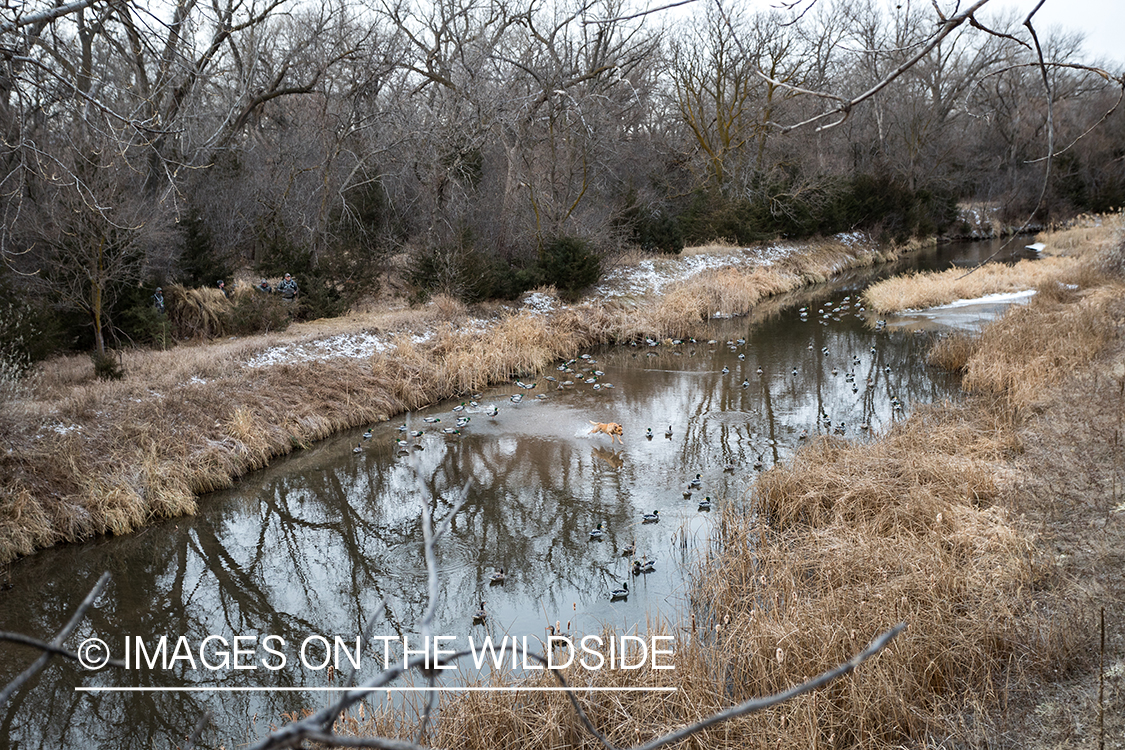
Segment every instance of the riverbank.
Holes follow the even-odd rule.
[[[606,343],[687,336],[709,317],[743,315],[768,297],[829,278],[847,269],[893,260],[900,250],[878,247],[860,235],[842,236],[800,246],[778,243],[751,248],[705,247],[676,257],[637,258],[614,269],[592,294],[575,305],[564,305],[550,289],[530,295],[520,304],[468,307],[444,297],[421,308],[394,307],[293,326],[284,333],[179,346],[169,351],[128,351],[120,353],[125,376],[117,381],[96,381],[87,357],[62,358],[41,365],[22,398],[5,403],[0,429],[0,563],[60,542],[75,542],[100,533],[127,533],[159,519],[194,512],[197,494],[229,486],[237,476],[266,464],[270,459],[342,430],[389,419],[395,414],[539,370],[586,347]]]
[[[1055,285],[1084,287],[1099,281],[1096,277],[1084,278],[1090,274],[1097,274],[1100,269],[1087,261],[1093,255],[1108,252],[1123,224],[1121,213],[1113,215],[1080,217],[1070,228],[1038,237],[1044,246],[1039,259],[1020,261],[1012,265],[991,264],[972,270],[953,268],[944,271],[906,274],[874,283],[863,293],[863,300],[869,309],[880,314],[922,309],[964,300],[978,299],[986,296],[1025,291]],[[1027,241],[1013,237],[1010,252],[1020,250]]]
[[[1121,272],[1122,240],[1112,234],[1088,245],[1080,257],[1082,288],[1057,285],[952,349],[944,364],[966,372],[967,400],[925,408],[872,442],[823,439],[804,449],[792,462],[767,470],[745,505],[726,509],[691,590],[696,617],[678,628],[675,672],[636,671],[623,681],[616,672],[567,671],[568,681],[581,686],[674,687],[675,693],[584,694],[580,703],[613,744],[630,747],[692,723],[740,701],[785,689],[853,656],[875,635],[902,621],[908,628],[876,659],[822,690],[700,733],[690,746],[713,748],[776,747],[1119,747],[1125,738],[1125,463],[1120,438],[1125,420],[1125,286]],[[428,741],[432,746],[557,748],[595,746],[562,695],[490,693],[451,697]],[[340,731],[408,737],[409,716],[383,712],[365,721],[340,722]]]

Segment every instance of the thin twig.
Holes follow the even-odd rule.
[[[108,571],[103,573],[95,585],[83,600],[70,619],[51,641],[50,645],[57,649],[62,645],[75,629],[95,602],[105,589],[111,577]],[[12,695],[45,667],[56,653],[52,650],[42,654],[28,668],[6,685],[0,693],[0,707],[6,704]]]

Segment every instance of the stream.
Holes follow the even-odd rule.
[[[807,440],[826,433],[865,441],[925,403],[958,397],[957,379],[924,363],[939,316],[928,316],[925,333],[904,322],[876,330],[857,297],[874,279],[906,269],[971,264],[990,255],[995,243],[971,243],[942,247],[893,266],[869,269],[762,304],[750,317],[713,321],[697,339],[592,349],[539,375],[371,426],[343,433],[241,478],[232,489],[201,498],[197,515],[161,523],[134,534],[45,550],[8,567],[9,590],[0,592],[0,629],[48,638],[61,627],[104,570],[113,574],[109,588],[66,644],[72,648],[96,636],[119,658],[128,651],[132,668],[88,672],[58,659],[0,709],[0,748],[178,748],[205,709],[216,715],[202,742],[231,747],[256,740],[291,713],[324,706],[344,682],[357,637],[382,600],[386,609],[373,627],[377,645],[364,651],[360,680],[377,674],[384,658],[401,661],[403,638],[412,649],[427,605],[423,536],[424,508],[440,522],[466,493],[435,553],[440,582],[433,631],[449,638],[450,649],[511,634],[537,645],[555,622],[575,638],[605,631],[643,635],[662,622],[674,627],[686,619],[693,568],[723,505],[745,502],[759,472],[787,459]],[[33,660],[31,650],[0,643],[0,686]],[[488,677],[468,660],[441,682],[456,686]],[[591,432],[591,422],[620,422],[624,444]],[[624,551],[630,544],[654,572],[634,575]],[[79,687],[147,688],[133,692],[75,691]],[[610,592],[628,583],[629,597],[611,602]],[[488,616],[483,625],[472,620],[483,601]],[[502,585],[489,582],[501,566],[507,575]],[[419,694],[397,693],[390,700],[413,701]],[[590,539],[600,523],[605,538]]]

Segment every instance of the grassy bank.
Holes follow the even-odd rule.
[[[973,299],[988,295],[1068,285],[1086,286],[1097,279],[1084,277],[1099,270],[1087,260],[1090,255],[1104,253],[1112,246],[1116,231],[1122,227],[1122,214],[1085,217],[1073,228],[1049,234],[1041,234],[1036,238],[1047,245],[1041,259],[1020,261],[1013,265],[991,264],[973,270],[953,268],[940,272],[921,272],[899,276],[873,284],[863,294],[864,304],[872,311],[883,314],[942,305],[961,299]],[[1016,237],[1012,249],[1018,249],[1023,242]]]
[[[234,478],[296,448],[348,428],[360,426],[542,368],[594,344],[689,335],[714,314],[741,315],[770,296],[830,277],[846,269],[893,259],[898,253],[856,242],[826,241],[807,244],[767,266],[754,267],[732,263],[697,274],[666,289],[664,295],[593,298],[565,307],[555,299],[547,312],[493,305],[470,308],[444,297],[420,309],[391,309],[296,325],[282,333],[183,345],[168,351],[131,350],[119,353],[125,376],[116,382],[95,380],[87,356],[60,358],[41,366],[21,397],[6,402],[0,416],[0,563],[56,543],[78,541],[98,533],[128,533],[154,520],[194,511],[197,494],[229,486]],[[297,348],[346,336],[376,336],[390,343],[370,356],[296,357]]]
[[[1125,422],[1125,281],[1103,271],[1125,252],[1118,235],[1111,256],[1093,250],[1081,259],[1086,287],[1041,294],[945,356],[946,363],[964,371],[970,394],[963,403],[926,407],[871,443],[825,439],[804,449],[791,463],[767,470],[743,507],[727,506],[692,586],[693,618],[669,626],[679,639],[674,673],[634,672],[627,685],[678,687],[675,693],[586,694],[579,700],[613,743],[635,746],[742,700],[782,690],[849,658],[876,634],[903,620],[909,627],[876,659],[823,690],[697,735],[682,746],[703,748],[1094,747],[1125,735],[1125,508],[1121,492],[1125,463],[1120,438]],[[459,696],[446,702],[430,744],[476,749],[597,747],[561,695],[524,694]],[[408,715],[380,713],[341,730],[407,736]],[[579,685],[618,685],[620,673],[572,670],[567,679]],[[1098,620],[1103,610],[1109,630],[1104,654],[1099,644]]]

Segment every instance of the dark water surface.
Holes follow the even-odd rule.
[[[436,552],[442,583],[434,630],[456,649],[485,635],[545,637],[551,622],[578,636],[611,627],[618,633],[645,633],[655,622],[686,619],[690,572],[720,505],[744,500],[759,471],[791,456],[803,438],[844,429],[845,438],[866,439],[919,404],[957,396],[956,381],[924,364],[928,335],[873,330],[858,307],[858,294],[875,276],[903,270],[901,266],[853,276],[764,305],[752,317],[713,322],[706,339],[590,350],[566,371],[551,369],[527,391],[514,384],[490,390],[459,412],[460,399],[409,415],[409,429],[424,432],[418,439],[398,430],[405,417],[375,427],[366,441],[362,429],[335,437],[243,478],[233,489],[201,498],[199,515],[153,526],[137,534],[48,549],[9,567],[10,590],[0,592],[0,629],[50,638],[104,571],[113,573],[111,587],[66,645],[76,649],[86,637],[102,638],[118,658],[140,637],[150,654],[165,635],[170,667],[84,672],[71,663],[56,662],[0,710],[0,748],[158,748],[179,746],[206,708],[217,716],[204,742],[231,747],[260,737],[287,712],[320,707],[333,698],[325,692],[75,692],[76,686],[309,688],[341,685],[340,676],[318,666],[326,654],[318,637],[343,640],[349,650],[381,599],[387,606],[373,633],[395,639],[412,636],[426,605],[421,518],[424,505],[439,519],[446,516],[460,488],[469,485],[468,498]],[[980,242],[928,253],[911,267],[941,267],[983,259],[996,247]],[[230,652],[239,635],[244,669],[205,667],[199,650],[207,636],[223,637]],[[0,643],[0,686],[31,662],[31,651]],[[655,572],[634,577],[621,550],[635,541],[638,557],[655,560]],[[624,446],[590,433],[590,421],[622,423]],[[381,646],[364,653],[361,678],[376,674],[383,652]],[[211,640],[203,657],[221,667],[221,641]],[[629,582],[629,599],[610,602],[609,592]],[[459,415],[471,418],[459,434],[445,434]],[[472,624],[482,599],[489,614],[487,625]],[[503,565],[507,582],[490,586],[490,575]],[[716,505],[710,513],[698,510],[698,500],[709,495]],[[697,473],[701,482],[689,500],[682,495]],[[659,523],[642,524],[642,514],[660,510]],[[606,539],[591,542],[590,531],[602,523]],[[271,669],[281,661],[265,645],[286,655],[285,669]],[[300,663],[300,645],[310,637],[305,661]]]

